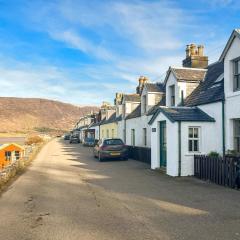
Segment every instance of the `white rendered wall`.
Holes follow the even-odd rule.
[[[162,113],[160,113],[151,126],[151,128],[156,128],[156,132],[151,132],[151,167],[152,169],[156,169],[160,167],[160,123],[158,122],[166,120],[167,146],[167,160],[166,173],[171,176],[178,176],[178,123],[173,123],[166,118]]]
[[[225,57],[224,62],[224,86],[226,101],[226,106],[225,104],[226,110],[226,129],[226,150],[231,150],[234,148],[233,139],[233,120],[231,119],[240,118],[240,91],[234,92],[233,89],[233,65],[231,61],[232,60],[236,58],[240,57],[240,40],[239,38],[235,38],[230,47]]]
[[[143,114],[143,116],[126,120],[126,130],[127,128],[126,135],[126,143],[127,145],[131,145],[131,129],[135,129],[135,146],[145,147],[149,147],[150,149],[151,145],[151,129],[148,123],[150,119],[151,118]],[[144,143],[144,139],[143,128],[146,128],[147,130],[147,145],[145,146]]]

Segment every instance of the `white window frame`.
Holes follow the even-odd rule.
[[[187,144],[188,152],[192,154],[193,153],[200,153],[201,151],[201,127],[199,126],[189,126],[188,129],[188,133],[187,138],[188,137],[187,140],[188,138]],[[194,149],[194,141],[198,140],[196,141],[198,141],[198,149],[196,152]],[[194,134],[194,130],[197,129],[198,129],[198,137],[195,137]],[[192,141],[191,146],[192,144],[192,151],[190,150],[189,145],[189,141]],[[191,135],[189,133],[190,133],[190,129],[193,129],[193,135],[192,137],[188,136]]]

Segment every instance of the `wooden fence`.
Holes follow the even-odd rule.
[[[203,155],[195,155],[194,158],[194,176],[198,178],[206,181],[210,181],[217,184],[230,187],[233,188],[236,186],[236,179],[238,175],[240,178],[240,157],[228,156],[224,158],[220,157],[211,157]]]
[[[132,146],[128,146],[129,156],[129,158],[149,164],[151,164],[151,148],[141,147]]]

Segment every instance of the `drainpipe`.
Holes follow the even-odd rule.
[[[225,144],[225,100],[223,100],[222,103],[222,144],[223,158],[225,158],[226,147]]]
[[[181,121],[179,121],[178,124],[178,175],[180,178],[181,174]]]

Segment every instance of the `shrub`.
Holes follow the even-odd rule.
[[[220,155],[218,152],[212,151],[207,155],[210,157],[219,157]]]
[[[38,144],[43,142],[43,138],[37,135],[29,137],[28,137],[26,141],[25,142],[26,145]]]

